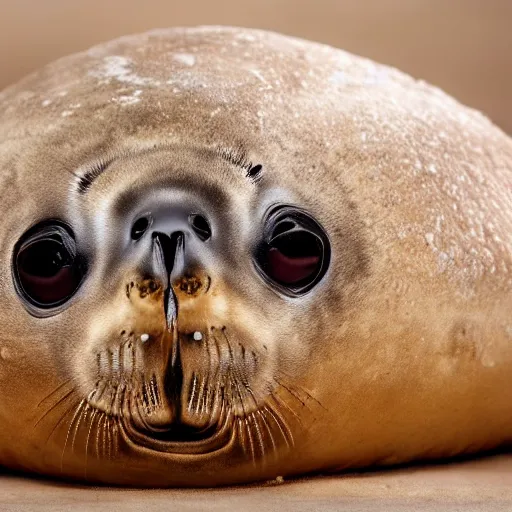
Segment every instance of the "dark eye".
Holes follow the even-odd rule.
[[[52,308],[64,303],[75,293],[84,275],[84,267],[81,261],[77,256],[75,241],[69,229],[63,225],[55,223],[42,225],[32,229],[24,235],[16,247],[14,258],[14,270],[17,287],[21,294],[32,304],[41,308]]]
[[[324,230],[312,217],[302,210],[291,207],[282,207],[270,213],[267,221],[263,240],[258,249],[256,259],[257,265],[261,272],[281,290],[290,295],[295,296],[304,294],[317,284],[326,272],[330,258],[330,246],[328,238]]]

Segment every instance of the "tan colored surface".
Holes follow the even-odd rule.
[[[262,487],[234,488],[206,490],[128,490],[105,488],[93,489],[42,480],[33,480],[6,476],[0,477],[0,510],[7,512],[22,511],[97,511],[114,510],[150,512],[154,510],[207,511],[315,511],[402,511],[487,512],[512,510],[512,455],[456,464],[361,474],[316,478]]]
[[[512,2],[508,0],[320,0],[313,1],[279,0],[240,1],[236,0],[189,0],[182,2],[163,0],[44,0],[0,0],[0,88],[47,62],[60,56],[84,49],[96,43],[128,33],[140,32],[151,28],[183,25],[214,24],[235,25],[268,29],[327,43],[396,67],[439,86],[465,103],[482,110],[508,132],[512,132],[512,31],[510,27],[512,16]]]

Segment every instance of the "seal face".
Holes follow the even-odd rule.
[[[63,314],[94,266],[103,267],[101,282],[112,296],[108,318],[92,315],[88,349],[78,351],[77,367],[84,358],[87,363],[79,372],[83,389],[87,390],[69,426],[63,456],[68,442],[75,443],[80,421],[91,414],[87,427],[96,431],[96,454],[104,454],[110,444],[110,421],[117,436],[120,430],[134,444],[165,453],[208,453],[226,446],[235,430],[240,437],[244,448],[255,458],[258,445],[264,455],[267,443],[292,442],[285,418],[266,401],[272,397],[279,372],[271,361],[272,348],[258,344],[258,331],[235,323],[225,311],[225,295],[239,294],[243,304],[245,288],[265,283],[278,295],[302,296],[320,283],[329,266],[329,240],[322,228],[308,212],[291,205],[273,205],[271,211],[263,215],[261,226],[255,225],[253,236],[233,243],[236,234],[227,216],[216,209],[213,197],[223,194],[221,182],[205,192],[202,185],[160,185],[160,166],[154,165],[158,172],[152,180],[149,172],[142,187],[131,185],[123,189],[129,197],[112,190],[112,203],[107,209],[108,223],[99,225],[107,233],[88,233],[75,221],[77,232],[60,220],[46,220],[29,229],[15,245],[13,261],[14,283],[20,300],[29,313],[37,317],[48,317]],[[170,162],[183,149],[152,149],[151,156],[155,161]],[[220,269],[233,265],[239,260],[237,281],[232,283],[222,277]],[[90,183],[76,191],[83,203]],[[198,157],[191,152],[190,168],[199,166]],[[76,243],[87,238],[92,242],[89,249]],[[105,240],[108,247],[101,247],[96,240]],[[151,170],[152,161],[142,157]],[[247,172],[246,177],[252,188],[251,176]]]
[[[504,445],[512,439],[512,343],[511,140],[484,118],[437,91],[398,72],[328,47],[258,31],[224,28],[162,30],[115,41],[52,64],[0,94],[0,317],[4,331],[0,335],[0,463],[9,467],[85,481],[144,486],[232,484],[311,472],[446,456]]]

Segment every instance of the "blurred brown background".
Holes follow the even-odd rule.
[[[437,85],[467,104],[482,110],[507,132],[512,133],[512,0],[259,0],[255,1],[235,0],[0,0],[0,89],[37,67],[60,56],[87,48],[91,45],[123,34],[137,32],[152,28],[177,25],[222,24],[265,28],[331,44],[394,66]]]

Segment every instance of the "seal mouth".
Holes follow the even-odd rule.
[[[192,427],[182,423],[171,424],[167,429],[141,429],[131,420],[123,417],[120,426],[127,439],[136,445],[155,451],[167,453],[190,454],[205,454],[219,450],[229,444],[234,434],[232,427],[233,419],[232,414],[226,412],[219,422],[202,429]]]
[[[153,424],[150,417],[144,417],[137,408],[136,412],[129,410],[127,414],[122,415],[121,425],[127,437],[134,443],[155,451],[190,454],[199,454],[219,450],[229,442],[233,434],[232,426],[234,419],[233,414],[225,404],[225,400],[222,397],[220,410],[215,420],[211,419],[205,426],[197,427],[184,422],[182,416],[184,378],[181,359],[179,335],[165,376],[164,383],[165,397],[169,407],[173,409],[174,419],[167,424]]]
[[[207,454],[221,449],[227,445],[236,434],[236,416],[224,399],[220,397],[220,410],[216,413],[210,412],[211,418],[209,422],[202,426],[196,426],[185,422],[181,415],[175,415],[180,411],[181,398],[174,402],[167,402],[169,398],[157,409],[148,413],[145,401],[140,391],[136,391],[131,384],[122,383],[112,393],[115,397],[116,404],[113,410],[106,410],[90,396],[87,400],[88,406],[105,417],[113,419],[114,423],[129,444],[164,453],[191,454]],[[155,420],[156,415],[159,421]]]

